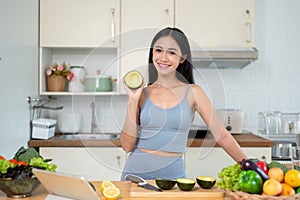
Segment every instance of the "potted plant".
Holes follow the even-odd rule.
[[[59,65],[56,63],[55,63],[47,68],[46,71],[47,85],[47,89],[48,91],[57,92],[63,91],[65,90],[66,80],[71,81],[74,76],[74,75],[67,66],[65,62],[60,65]]]

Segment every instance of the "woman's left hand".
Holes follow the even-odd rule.
[[[124,83],[124,79],[123,82],[124,88],[126,92],[130,99],[132,99],[139,100],[139,99],[144,88],[145,84],[144,81],[142,85],[140,85],[142,86],[136,89],[131,89]]]

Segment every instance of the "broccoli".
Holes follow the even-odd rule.
[[[277,167],[281,168],[284,172],[285,174],[288,170],[288,169],[285,165],[280,163],[276,161],[271,161],[273,162],[267,163],[267,165],[269,169],[272,168]]]

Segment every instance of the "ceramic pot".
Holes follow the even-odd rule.
[[[87,76],[85,80],[85,91],[90,92],[109,92],[113,90],[113,86],[112,82],[116,81],[114,78],[113,81],[111,76],[106,76],[102,75],[100,76]]]

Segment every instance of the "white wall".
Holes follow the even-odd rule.
[[[300,73],[300,53],[299,49],[300,41],[298,37],[300,33],[300,20],[297,14],[297,10],[300,6],[300,0],[256,0],[255,27],[255,40],[256,46],[259,50],[259,60],[241,70],[200,70],[208,82],[215,107],[239,108],[245,110],[245,129],[256,132],[258,111],[279,110],[286,112],[300,112],[300,81],[298,77]],[[26,145],[29,133],[28,128],[29,113],[26,99],[27,95],[37,96],[37,37],[37,0],[27,0],[26,2],[14,0],[10,1],[1,0],[0,14],[1,26],[0,66],[2,70],[0,82],[1,88],[0,121],[0,154],[11,156],[19,146]],[[126,96],[110,96],[108,97],[96,97],[98,120],[103,131],[114,132],[119,131],[122,125],[126,110]],[[84,127],[88,132],[91,114],[89,106],[94,97],[68,97],[64,99],[59,98],[57,103],[64,105],[66,110],[74,109],[85,113]],[[223,82],[222,87],[213,84],[216,73],[220,73],[220,77]],[[225,93],[219,100],[218,93]]]
[[[37,10],[38,6],[38,0],[28,0],[24,1],[20,0],[12,0],[8,1],[4,0],[0,0],[0,22],[1,26],[0,37],[0,67],[1,71],[0,86],[1,90],[0,107],[0,155],[10,158],[17,149],[22,145],[26,146],[29,136],[29,112],[26,97],[30,95],[37,96],[38,66],[38,14]]]

